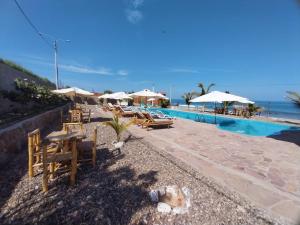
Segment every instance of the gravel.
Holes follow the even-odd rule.
[[[78,170],[76,183],[74,187],[69,186],[68,174],[58,176],[49,184],[49,192],[45,194],[41,192],[41,182],[42,174],[40,173],[32,179],[27,178],[27,149],[24,147],[24,153],[19,155],[4,169],[0,170],[0,224],[204,224],[258,224],[280,224],[265,213],[257,209],[238,195],[215,183],[167,154],[158,150],[148,142],[131,136],[127,131],[123,136],[125,144],[120,154],[111,150],[111,142],[115,139],[115,135],[111,128],[105,127],[99,123],[104,120],[98,117],[99,111],[94,111],[92,123],[85,125],[90,137],[94,127],[98,125],[98,139],[97,164],[95,168],[87,164],[80,165]],[[179,215],[163,214],[157,211],[157,205],[151,202],[148,191],[169,185],[176,185],[180,187],[187,186],[191,192],[191,206],[188,213]]]

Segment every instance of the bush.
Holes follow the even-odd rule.
[[[164,99],[162,100],[161,100],[160,104],[162,108],[168,108],[166,107],[170,106],[170,101],[165,99]]]
[[[17,102],[25,104],[32,102],[37,103],[41,105],[59,105],[66,102],[68,100],[65,98],[63,98],[55,94],[51,93],[51,91],[48,87],[36,84],[34,81],[29,81],[18,78],[15,80],[16,90],[18,91],[7,91],[3,90],[0,92],[3,97],[15,102]]]

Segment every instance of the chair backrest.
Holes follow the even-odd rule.
[[[151,121],[152,123],[154,120],[150,114],[148,113],[143,113],[143,114],[146,118],[147,119]]]
[[[41,151],[40,150],[41,140],[40,131],[41,130],[37,129],[29,133],[28,134],[28,149],[31,149],[33,153]]]
[[[63,123],[63,130],[69,132],[74,132],[79,131],[83,132],[83,125],[80,121],[80,123]]]
[[[136,116],[140,119],[146,119],[146,118],[143,113],[139,112],[136,112]]]
[[[82,116],[82,110],[76,109],[74,110],[72,110],[71,113],[71,121],[74,122],[81,122]]]

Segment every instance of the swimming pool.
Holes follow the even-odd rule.
[[[231,118],[217,115],[216,118],[216,123],[218,128],[224,130],[236,133],[248,135],[253,136],[269,136],[279,134],[283,131],[292,131],[296,130],[299,131],[300,127],[281,124],[269,122],[253,120],[235,118]],[[187,112],[169,109],[153,108],[152,107],[151,111],[156,111],[158,110],[169,116],[187,119],[193,120],[198,122],[202,122],[206,123],[215,124],[215,115],[210,115],[192,112]]]

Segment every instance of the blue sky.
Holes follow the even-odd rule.
[[[89,90],[102,91],[106,89],[131,91],[155,87],[155,90],[168,92],[172,86],[173,97],[179,97],[186,91],[198,91],[197,82],[216,83],[215,90],[226,91],[256,100],[284,100],[287,90],[300,90],[300,7],[295,0],[193,0],[89,0],[47,0],[42,1],[30,0],[18,0],[23,9],[40,31],[59,38],[70,39],[70,43],[59,42],[60,79],[63,84],[80,87]],[[0,4],[0,56],[17,62],[38,74],[54,80],[53,52],[30,27],[12,0],[2,0]]]

